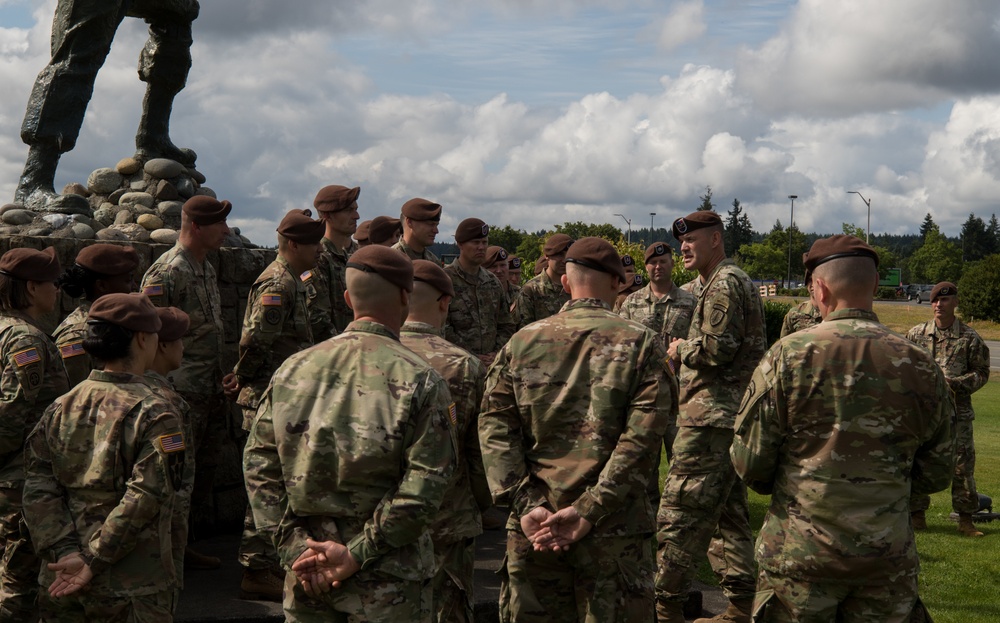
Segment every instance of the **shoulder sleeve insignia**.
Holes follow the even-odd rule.
[[[177,432],[166,435],[162,435],[158,437],[157,442],[164,453],[168,454],[185,450],[186,448],[182,432]]]
[[[449,406],[448,409],[449,414],[449,418],[453,426],[457,426],[458,422],[457,421],[457,410],[456,403],[452,402]]]
[[[13,356],[13,360],[18,367],[22,367],[39,362],[41,358],[37,348],[29,348],[16,353]]]
[[[86,354],[86,353],[82,345],[82,341],[77,341],[60,347],[60,354],[63,359],[67,359]]]
[[[264,306],[282,306],[282,298],[281,294],[273,293],[264,293],[261,298],[261,304]]]
[[[148,296],[163,296],[163,288],[162,284],[151,284],[143,287],[142,293]]]

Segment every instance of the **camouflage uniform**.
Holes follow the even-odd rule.
[[[480,361],[470,353],[446,341],[434,327],[426,323],[408,322],[403,325],[400,337],[402,344],[419,355],[445,379],[456,407],[454,423],[457,437],[457,465],[440,510],[431,528],[438,571],[433,580],[435,620],[444,623],[473,622],[474,538],[482,533],[480,510],[489,507],[491,503],[478,437],[478,417],[485,379],[485,369]]]
[[[643,324],[660,336],[665,346],[669,346],[671,339],[676,338],[683,339],[687,337],[697,300],[695,296],[673,285],[669,293],[661,298],[656,298],[652,291],[651,285],[647,285],[641,289],[627,296],[619,311],[621,316]]]
[[[26,449],[25,516],[38,551],[50,562],[77,551],[92,555],[93,578],[83,592],[53,600],[45,594],[40,601],[44,621],[134,620],[169,621],[182,583],[181,570],[186,539],[186,504],[180,492],[192,486],[193,465],[183,432],[184,424],[176,406],[158,395],[142,377],[126,373],[95,370],[85,382],[53,402],[29,438]],[[56,576],[44,568],[39,581],[47,587]]]
[[[316,600],[306,596],[290,571],[286,576],[284,608],[288,621],[431,621],[429,581],[436,571],[430,527],[453,472],[455,455],[448,389],[443,379],[381,324],[356,320],[340,335],[292,356],[278,369],[263,396],[250,433],[244,457],[246,483],[257,526],[272,535],[281,561],[286,570],[306,550],[306,538],[335,541],[346,545],[362,569],[339,587]]]
[[[713,566],[730,601],[752,598],[755,582],[746,488],[733,471],[729,456],[734,419],[743,390],[766,347],[763,304],[749,277],[730,259],[725,259],[714,269],[700,289],[687,341],[676,349],[680,362],[680,410],[677,435],[657,517],[658,533],[657,601],[680,601],[685,598],[695,572],[697,559],[709,548],[714,530],[724,546],[724,552],[714,551]]]
[[[516,329],[500,283],[496,276],[480,266],[476,275],[469,275],[459,267],[457,261],[444,269],[452,279],[455,295],[450,304],[445,331],[445,339],[477,355],[483,355],[497,352],[509,339]]]
[[[570,295],[565,291],[560,283],[554,283],[549,277],[545,270],[525,283],[517,295],[511,308],[513,315],[519,329],[531,323],[556,314],[566,302],[570,301]]]
[[[518,285],[514,285],[507,282],[504,289],[506,299],[513,315],[513,305],[522,289],[522,287]],[[515,314],[514,315],[515,323],[517,319]]]
[[[180,242],[157,259],[146,272],[140,288],[156,307],[176,307],[190,316],[190,329],[183,339],[184,355],[180,368],[171,372],[168,377],[177,392],[189,404],[190,448],[195,454],[196,481],[192,502],[196,516],[209,514],[211,507],[211,487],[220,458],[220,450],[228,434],[228,406],[222,391],[221,379],[223,375],[221,357],[224,347],[224,330],[216,271],[208,259],[200,264]]]
[[[818,308],[810,300],[806,300],[788,311],[784,318],[780,334],[781,338],[797,331],[814,326],[822,322],[822,318]]]
[[[664,433],[677,408],[675,385],[662,345],[652,332],[612,313],[609,306],[594,298],[569,301],[559,313],[520,330],[502,350],[488,373],[479,430],[487,476],[496,503],[510,503],[506,565],[501,591],[501,619],[523,621],[612,621],[651,620],[653,615],[653,562],[650,537],[654,529],[654,510],[646,491],[651,479],[655,479],[654,462]],[[555,511],[571,505],[594,526],[590,533],[563,553],[534,552],[520,525],[520,517],[539,505]]]
[[[16,311],[0,311],[0,546],[2,550],[2,563],[0,567],[0,620],[29,621],[35,616],[40,561],[35,553],[22,514],[22,493],[24,482],[24,450],[25,440],[48,405],[69,389],[65,370],[55,346],[27,315]]]
[[[400,251],[407,255],[411,260],[422,259],[430,261],[440,266],[444,266],[443,262],[432,252],[426,247],[423,252],[418,253],[401,238],[392,248]]]
[[[343,294],[346,289],[346,264],[351,255],[359,248],[357,242],[352,240],[346,249],[338,249],[332,241],[324,237],[320,242],[321,250],[316,267],[302,276],[306,287],[309,313],[313,338],[317,343],[342,332],[354,318],[353,311],[347,304]]]
[[[70,388],[74,387],[87,378],[95,366],[91,358],[82,347],[82,343],[87,334],[87,318],[91,305],[91,301],[84,301],[59,324],[51,336],[58,349],[67,373]]]
[[[959,513],[976,513],[980,508],[974,476],[975,462],[975,449],[973,435],[973,422],[975,415],[972,405],[971,396],[988,382],[990,374],[990,355],[988,347],[975,330],[956,318],[950,328],[938,329],[933,320],[913,327],[906,335],[907,339],[927,349],[943,372],[947,383],[953,393],[956,407],[956,418],[954,424],[955,446],[955,470],[951,488],[953,510]],[[930,505],[929,495],[915,495],[910,499],[911,511],[925,511]]]
[[[739,412],[731,455],[736,470],[753,490],[771,495],[770,507],[757,541],[757,560],[762,570],[754,607],[756,621],[908,621],[916,600],[916,578],[919,566],[908,510],[910,492],[929,493],[946,487],[952,476],[951,422],[954,408],[945,380],[931,356],[879,323],[874,313],[854,308],[832,312],[822,324],[787,336],[769,350],[754,373]]]

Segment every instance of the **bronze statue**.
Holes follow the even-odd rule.
[[[77,195],[58,195],[54,189],[54,178],[60,156],[75,146],[98,71],[105,61],[118,27],[126,16],[142,18],[149,24],[149,38],[140,55],[138,66],[139,79],[147,83],[142,116],[136,137],[136,158],[143,162],[152,158],[169,158],[194,167],[194,151],[176,147],[169,138],[169,120],[174,98],[184,87],[191,64],[192,23],[199,13],[199,0],[59,0],[52,27],[51,61],[38,75],[29,99],[20,137],[30,148],[14,200],[32,210],[69,213],[90,213],[87,199]]]

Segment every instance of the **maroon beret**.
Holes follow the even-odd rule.
[[[157,310],[145,294],[137,293],[126,294],[115,293],[105,295],[99,298],[92,304],[88,317],[88,322],[97,321],[106,322],[132,331],[148,333],[158,333],[162,326]]]
[[[958,296],[958,291],[957,286],[951,282],[941,282],[936,284],[931,291],[930,297],[931,303],[940,296]]]
[[[325,224],[321,221],[312,219],[310,210],[291,209],[283,218],[276,231],[286,239],[297,243],[309,245],[318,244],[325,234]]]
[[[413,261],[413,280],[427,283],[443,294],[454,297],[455,293],[453,283],[449,275],[439,266],[435,263],[427,260],[422,260],[418,259]]]
[[[508,259],[508,254],[506,250],[499,246],[493,245],[487,248],[486,255],[486,260],[483,266],[489,268],[500,262],[506,262]]]
[[[359,243],[368,243],[369,241],[371,220],[366,220],[359,224],[354,234],[354,239]]]
[[[621,256],[622,267],[634,266],[634,261],[631,256],[626,254]]]
[[[852,235],[839,234],[816,240],[803,260],[806,269],[813,272],[816,267],[826,262],[836,259],[848,257],[867,257],[873,260],[877,268],[879,261],[878,253],[862,240]]]
[[[228,201],[220,201],[212,197],[205,195],[197,195],[189,199],[184,203],[182,211],[193,223],[204,226],[218,223],[224,221],[232,210],[232,204]]]
[[[647,247],[644,254],[644,260],[647,264],[651,258],[660,256],[669,255],[672,257],[673,251],[669,245],[665,243],[655,243]]]
[[[26,281],[47,282],[53,282],[59,280],[61,269],[54,247],[49,247],[42,251],[28,248],[17,248],[7,251],[0,259],[0,274]]]
[[[418,221],[439,220],[442,209],[442,205],[420,198],[413,198],[402,205],[401,212],[402,216]]]
[[[314,199],[313,207],[322,212],[337,212],[349,209],[355,204],[360,193],[360,187],[348,188],[344,186],[336,185],[329,185],[322,188],[317,194]]]
[[[455,237],[456,242],[463,243],[473,240],[487,237],[489,233],[489,227],[483,220],[476,218],[468,218],[461,221],[456,230]]]
[[[401,289],[412,292],[413,286],[413,263],[406,254],[391,248],[379,245],[369,245],[360,249],[353,254],[346,265],[348,269],[354,269],[377,274]]]
[[[397,231],[401,231],[401,220],[385,216],[378,216],[370,222],[368,239],[371,244],[380,244],[390,239]]]
[[[84,248],[78,254],[75,263],[93,272],[110,276],[117,276],[131,273],[139,264],[139,256],[135,249],[130,246],[124,246],[105,243],[97,243]]]
[[[634,274],[632,279],[628,280],[622,284],[619,290],[619,293],[626,294],[634,292],[641,288],[644,284],[643,276],[639,274]]]
[[[511,270],[521,270],[522,260],[518,257],[512,255],[508,257],[508,268]]]
[[[673,236],[679,240],[682,235],[695,230],[703,228],[721,225],[722,221],[720,215],[713,211],[709,210],[700,210],[692,213],[673,222],[672,229]]]
[[[607,273],[616,276],[620,282],[625,282],[627,278],[619,254],[609,242],[601,238],[595,237],[584,237],[572,244],[568,249],[566,262],[579,265],[589,269]]]
[[[536,260],[534,267],[534,273],[536,276],[546,269],[548,264],[548,259],[544,256],[542,256]]]
[[[178,340],[184,337],[187,333],[190,326],[190,318],[188,314],[181,310],[175,307],[157,307],[156,312],[161,322],[161,327],[158,332],[159,342],[170,342]]]
[[[563,252],[573,244],[574,240],[568,235],[560,233],[556,233],[546,240],[543,250],[544,256],[552,256]]]

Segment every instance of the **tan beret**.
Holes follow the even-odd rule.
[[[487,248],[485,262],[483,266],[486,268],[490,268],[499,262],[506,262],[508,259],[508,254],[506,250],[499,246],[493,245]]]
[[[619,255],[613,246],[604,239],[596,237],[584,237],[572,244],[567,253],[566,261],[589,269],[607,273],[616,276],[621,283],[626,281],[626,274]]]
[[[672,229],[673,236],[679,240],[681,236],[692,231],[708,227],[716,226],[722,224],[722,220],[719,214],[710,210],[700,210],[692,213],[673,222]]]
[[[360,249],[354,253],[346,264],[347,268],[377,274],[401,289],[412,292],[413,286],[413,263],[405,254],[397,250],[379,245],[370,245]]]
[[[158,333],[159,342],[170,342],[178,340],[184,337],[187,333],[190,326],[190,318],[188,314],[181,310],[175,307],[157,307],[156,312],[161,322],[161,327]]]
[[[232,204],[228,201],[220,201],[212,197],[205,195],[197,195],[189,199],[184,203],[182,211],[193,223],[204,226],[218,223],[224,221],[230,213],[232,209]]]
[[[455,293],[453,283],[449,275],[439,266],[435,263],[427,260],[422,260],[418,259],[413,261],[413,280],[427,283],[443,294],[454,297]]]
[[[322,212],[337,212],[349,209],[356,203],[360,193],[360,187],[349,188],[341,185],[329,185],[322,188],[315,197],[313,205],[318,210]]]
[[[401,214],[406,217],[415,220],[421,221],[438,220],[442,211],[442,205],[420,198],[413,198],[402,205]]]
[[[463,243],[473,240],[488,237],[489,231],[489,227],[483,220],[476,218],[467,218],[462,221],[456,229],[455,238],[456,242]]]
[[[319,244],[325,233],[325,224],[321,221],[312,219],[310,210],[291,209],[283,218],[276,231],[286,239],[298,243],[308,245]]]
[[[569,235],[558,233],[550,237],[545,243],[543,250],[544,256],[552,256],[561,253],[571,246],[575,242]]]
[[[368,237],[370,243],[375,244],[380,244],[391,239],[395,233],[401,231],[401,220],[385,216],[378,216],[370,222]]]
[[[951,282],[941,282],[936,284],[931,291],[930,298],[931,302],[941,296],[958,296],[958,291],[957,286]]]
[[[139,255],[133,247],[102,243],[96,243],[84,248],[78,254],[75,263],[95,273],[111,276],[125,275],[136,269],[139,264]]]
[[[862,240],[854,236],[842,234],[838,234],[826,238],[822,238],[815,241],[803,261],[806,269],[813,272],[816,267],[826,262],[836,259],[848,257],[867,257],[873,260],[878,267],[879,260],[877,252]]]
[[[17,248],[7,251],[0,259],[0,274],[26,281],[47,282],[53,282],[59,280],[61,269],[54,247],[49,247],[41,251],[28,248]]]
[[[148,333],[158,333],[163,326],[156,309],[146,295],[139,293],[124,294],[120,293],[103,295],[92,304],[88,317],[88,321],[97,321],[109,323],[132,331]]]
[[[371,220],[367,220],[362,222],[358,225],[353,237],[359,243],[365,243],[369,242]]]

